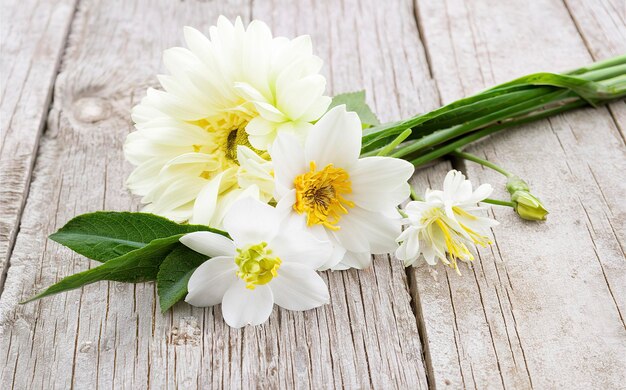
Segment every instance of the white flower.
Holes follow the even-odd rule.
[[[285,220],[275,208],[251,198],[243,198],[236,202],[224,217],[224,225],[232,239],[210,232],[196,232],[185,235],[180,240],[184,245],[211,258],[197,268],[189,280],[186,302],[196,306],[212,306],[221,303],[223,317],[230,326],[239,328],[248,324],[257,325],[269,319],[274,303],[288,310],[307,310],[329,303],[328,289],[323,280],[314,270],[326,262],[331,252],[330,243],[320,241],[305,230],[298,227],[295,220]]]
[[[360,159],[362,128],[358,116],[352,112],[346,112],[345,106],[339,106],[332,109],[320,119],[309,133],[303,148],[299,141],[288,134],[280,134],[271,151],[275,172],[276,198],[279,202],[277,208],[297,216],[321,239],[333,241],[335,250],[333,258],[321,268],[366,268],[371,262],[371,254],[389,253],[396,248],[395,239],[400,231],[400,217],[395,207],[409,196],[409,187],[407,182],[414,170],[413,165],[403,160],[385,157],[369,157]]]
[[[473,191],[471,182],[461,173],[452,169],[445,177],[443,191],[426,190],[425,201],[412,201],[403,209],[407,215],[405,222],[409,224],[396,240],[402,244],[396,251],[396,257],[404,262],[406,266],[415,265],[421,253],[428,264],[435,265],[438,259],[458,271],[457,260],[469,262],[474,259],[472,252],[477,244],[484,247],[492,243],[488,235],[491,227],[498,225],[498,222],[490,218],[474,215],[476,211],[483,209],[475,205],[489,196],[493,188],[488,184],[483,184]]]
[[[220,17],[216,26],[211,27],[209,38],[186,26],[184,33],[188,48],[171,48],[164,52],[164,63],[170,74],[158,76],[164,90],[149,89],[140,104],[133,108],[132,116],[137,130],[129,135],[124,147],[126,158],[136,167],[126,183],[132,192],[143,197],[142,202],[148,204],[146,210],[180,222],[204,223],[219,227],[224,213],[232,201],[243,196],[254,196],[268,203],[274,193],[271,161],[266,151],[278,133],[288,132],[303,138],[313,124],[327,109],[331,99],[324,95],[326,81],[319,73],[323,61],[312,53],[310,36],[301,36],[292,40],[282,37],[273,37],[268,27],[262,22],[252,21],[246,29],[239,18],[232,25],[225,17]]]

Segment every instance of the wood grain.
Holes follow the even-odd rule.
[[[135,210],[138,203],[122,187],[131,167],[124,162],[120,147],[131,126],[128,113],[148,86],[155,86],[162,49],[181,43],[183,24],[207,30],[220,14],[265,20],[278,35],[312,34],[316,51],[323,59],[331,93],[367,89],[369,102],[385,121],[428,110],[498,82],[534,71],[567,69],[626,52],[624,3],[614,0],[479,1],[356,1],[232,1],[224,2],[147,0],[113,1],[82,0],[75,15],[76,1],[49,2],[29,1],[2,3],[0,198],[0,276],[12,251],[5,288],[0,297],[0,388],[391,388],[619,388],[626,380],[626,325],[626,273],[624,269],[626,236],[623,173],[626,168],[626,102],[620,101],[598,110],[581,110],[503,133],[469,149],[525,177],[552,212],[546,224],[520,221],[510,210],[495,208],[490,213],[503,224],[494,230],[496,245],[481,251],[473,269],[462,268],[462,277],[443,267],[404,270],[393,257],[379,256],[370,270],[325,273],[331,292],[331,305],[301,314],[276,309],[267,325],[235,331],[225,326],[219,309],[199,309],[181,303],[164,315],[159,314],[154,284],[101,283],[22,307],[16,302],[69,274],[94,265],[45,238],[76,214],[102,209]],[[439,187],[450,163],[444,162],[418,172],[413,181],[418,189]],[[499,197],[505,196],[500,175],[456,160],[451,166],[465,170],[473,181],[494,183]],[[61,57],[64,63],[52,93]]]
[[[14,242],[27,193],[40,135],[47,117],[52,91],[74,11],[76,0],[64,0],[52,2],[41,2],[34,0],[2,1],[0,8],[0,82],[2,93],[0,100],[0,292],[2,291],[7,265]]]
[[[626,53],[626,1],[620,0],[601,0],[590,2],[578,0],[566,0],[565,4],[589,52],[594,59],[598,60]],[[626,100],[621,100],[608,105],[608,109],[621,133],[626,143]],[[626,251],[626,234],[622,228],[623,234],[620,238],[623,250]]]
[[[332,93],[367,88],[370,101],[386,121],[436,107],[437,102],[409,1],[396,1],[377,9],[376,2],[305,2],[296,5],[287,1],[268,4],[232,2],[168,1],[136,1],[100,2],[94,0],[80,2],[54,95],[54,103],[38,154],[31,187],[11,261],[4,292],[0,298],[0,387],[5,388],[232,388],[388,388],[390,384],[402,388],[427,388],[419,334],[412,310],[404,268],[386,256],[378,257],[373,268],[360,272],[330,272],[325,275],[331,290],[331,305],[301,314],[276,309],[266,325],[236,331],[225,326],[219,309],[199,309],[181,303],[163,316],[158,312],[154,284],[101,283],[20,307],[16,302],[67,275],[94,265],[45,238],[76,214],[102,209],[119,210],[136,209],[137,205],[122,185],[131,168],[123,160],[121,145],[130,128],[129,111],[149,84],[154,86],[162,49],[180,43],[183,24],[206,30],[222,13],[228,16],[258,17],[268,22],[277,33],[291,36],[312,31],[317,52],[325,59]]]
[[[625,192],[623,174],[626,164],[624,142],[608,109],[582,110],[502,133],[468,149],[499,164],[527,179],[533,189],[545,202],[551,212],[546,223],[523,222],[507,208],[494,208],[492,214],[503,224],[494,230],[496,245],[481,252],[473,270],[463,268],[463,277],[440,267],[436,283],[425,283],[430,275],[425,268],[416,269],[411,276],[414,296],[419,302],[428,354],[428,365],[434,385],[471,388],[619,388],[626,379],[626,329],[624,322],[626,295],[625,259],[620,236],[624,230],[626,208],[620,198]],[[433,72],[445,103],[500,82],[535,71],[560,71],[593,61],[566,7],[559,1],[492,1],[470,2],[449,0],[440,2],[419,1],[417,10]],[[490,182],[497,187],[496,197],[505,198],[502,176],[469,163],[460,165],[476,183]],[[440,186],[440,174],[421,184]]]

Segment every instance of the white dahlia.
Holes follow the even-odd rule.
[[[184,33],[188,48],[171,48],[164,52],[164,63],[170,74],[158,76],[163,90],[149,89],[145,98],[133,109],[132,116],[137,130],[128,136],[124,149],[126,157],[136,167],[126,183],[133,193],[143,196],[142,202],[148,204],[145,210],[180,222],[188,221],[219,226],[228,205],[240,197],[250,195],[268,203],[273,194],[273,169],[267,150],[279,132],[289,132],[303,138],[311,126],[327,109],[331,98],[324,96],[325,80],[319,73],[323,61],[312,53],[310,36],[301,36],[292,40],[282,37],[273,37],[268,27],[262,22],[252,21],[246,29],[238,17],[234,24],[221,16],[216,26],[211,27],[209,38],[186,26]]]

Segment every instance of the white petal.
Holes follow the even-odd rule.
[[[465,176],[460,172],[456,170],[450,170],[446,175],[444,179],[443,188],[443,192],[453,193],[457,192],[459,188],[465,180]]]
[[[256,89],[248,83],[240,82],[235,82],[234,87],[244,99],[251,101],[267,102],[264,96]]]
[[[282,112],[281,112],[274,106],[268,103],[255,101],[251,103],[253,103],[260,116],[269,121],[279,123],[286,121],[287,119]]]
[[[414,262],[414,260],[418,258],[420,253],[420,241],[418,236],[419,232],[417,227],[410,226],[402,232],[402,233],[396,240],[397,242],[401,242],[400,246],[396,249],[395,255],[398,259],[404,261],[405,265],[408,265]]]
[[[194,204],[193,215],[190,221],[193,224],[198,224],[209,225],[210,222],[215,212],[218,203],[220,190],[222,185],[222,179],[225,173],[226,172],[222,172],[209,181],[198,194]]]
[[[310,131],[306,142],[305,149],[306,162],[315,161],[319,169],[324,168],[327,164],[332,164],[336,167],[348,170],[355,164],[360,154],[361,145],[362,129],[360,121],[357,114],[353,112],[346,112],[345,106],[341,105],[333,108],[326,113],[313,127]]]
[[[475,203],[477,203],[489,197],[493,191],[492,185],[488,184],[482,184],[474,191],[468,202]]]
[[[301,143],[294,135],[290,134],[281,133],[276,139],[270,151],[274,165],[274,172],[277,183],[283,187],[280,188],[291,189],[294,187],[294,179],[307,171],[307,166],[303,157],[303,149]]]
[[[254,117],[246,126],[246,132],[250,135],[265,135],[271,133],[275,128],[276,124],[261,117]]]
[[[299,311],[312,309],[328,303],[330,299],[328,289],[323,279],[310,267],[299,264],[290,263],[281,265],[278,271],[278,276],[273,279],[269,284],[273,294],[275,303],[280,306],[286,309]]]
[[[465,176],[460,172],[452,169],[446,176],[444,180],[443,191],[443,200],[448,204],[455,202],[462,202],[469,198],[472,194],[471,182],[465,179]]]
[[[273,308],[274,300],[272,292],[268,285],[263,285],[257,286],[254,290],[248,289],[243,281],[239,279],[225,292],[222,302],[222,312],[224,319],[229,326],[236,328],[240,328],[248,324],[253,325],[258,325],[266,321],[269,317]]]
[[[233,241],[219,234],[207,231],[201,231],[189,233],[180,238],[180,242],[196,252],[204,254],[210,257],[223,256],[233,256],[235,252],[235,247]]]
[[[164,162],[160,159],[156,158],[147,161],[137,166],[129,176],[126,182],[127,187],[136,195],[145,196],[156,184],[158,180],[158,174],[161,170]]]
[[[206,180],[199,177],[186,177],[186,176],[169,183],[160,192],[158,188],[153,189],[158,193],[146,194],[153,199],[154,213],[159,215],[175,209],[193,201],[206,183]]]
[[[295,203],[295,193],[296,193],[295,189],[287,190],[286,189],[283,191],[276,191],[277,194],[284,194],[280,197],[277,197],[278,201],[276,208],[280,214],[282,219],[291,213],[294,212],[293,207]],[[300,217],[304,218],[303,216]]]
[[[341,228],[333,233],[341,243],[348,251],[361,252],[369,252],[373,254],[378,254],[391,252],[395,250],[397,245],[395,241],[400,232],[401,228],[400,219],[391,219],[379,213],[375,213],[361,208],[357,206],[349,209],[348,214],[342,216],[339,222]]]
[[[209,225],[221,229],[223,226],[223,221],[224,217],[231,207],[233,203],[240,199],[248,197],[259,199],[259,190],[256,185],[252,185],[244,189],[236,189],[228,191],[228,193],[220,196],[220,199],[212,216]]]
[[[349,199],[355,202],[360,206],[371,211],[385,211],[393,208],[408,198],[410,189],[407,183],[414,171],[414,166],[406,161],[394,158],[384,157],[369,157],[360,159],[349,173],[353,192],[349,195]]]
[[[359,253],[355,252],[347,251],[344,256],[341,262],[336,266],[331,269],[341,270],[351,268],[358,269],[364,269],[369,267],[372,263],[372,255],[368,252],[363,252]]]
[[[208,260],[199,266],[194,272],[188,282],[188,293],[184,301],[192,305],[203,307],[215,305],[220,303],[225,293],[230,286],[237,282],[236,269],[233,257],[220,256]]]
[[[198,164],[202,166],[207,166],[207,170],[211,170],[216,169],[217,165],[214,158],[210,155],[205,153],[200,153],[192,152],[179,155],[176,157],[168,161],[164,168],[165,169],[169,168],[175,165],[186,164]]]
[[[302,117],[315,102],[316,104],[316,99],[323,94],[326,84],[325,78],[319,74],[315,74],[303,78],[291,84],[285,90],[277,91],[277,104],[288,117],[293,120]]]
[[[392,188],[398,187],[401,184],[407,182],[414,172],[414,166],[410,163],[404,160],[390,157],[381,157],[378,156],[359,159],[355,167],[350,172],[352,184],[354,189],[358,186],[364,186],[368,188],[375,186],[382,186]]]
[[[436,256],[436,252],[435,248],[431,245],[422,245],[422,253],[427,263],[432,266],[436,265],[437,261]],[[440,253],[439,255],[437,255],[437,256],[443,260],[445,260],[444,263],[448,263],[447,259],[445,259],[445,255],[442,257]]]
[[[331,242],[327,240],[323,241],[316,238],[313,234],[308,231],[305,220],[298,215],[292,215],[284,219],[277,235],[269,244],[269,248],[285,263],[296,263],[308,266],[313,269],[317,269],[328,261],[332,253],[333,249]]]
[[[223,225],[235,242],[237,247],[242,247],[249,244],[257,244],[261,242],[270,242],[275,236],[278,231],[281,222],[280,213],[274,208],[260,201],[250,197],[246,197],[234,202],[224,217]]]
[[[301,121],[310,122],[319,119],[327,110],[332,100],[330,97],[324,96],[319,96],[313,103],[299,119]]]
[[[338,265],[344,257],[346,250],[337,240],[333,235],[328,233],[326,229],[320,225],[316,225],[309,227],[309,231],[320,240],[325,241],[330,241],[332,248],[332,252],[327,262],[323,264],[317,268],[318,271],[322,271],[330,269],[336,270]]]

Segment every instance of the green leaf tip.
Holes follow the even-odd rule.
[[[184,235],[180,234],[164,238],[156,239],[144,247],[108,261],[97,267],[75,274],[65,277],[60,281],[48,287],[47,289],[22,303],[26,303],[51,295],[79,288],[89,284],[104,280],[134,283],[156,280],[157,273],[160,265],[168,254],[178,246],[182,246],[178,239]]]
[[[366,102],[366,95],[364,90],[340,94],[333,97],[329,109],[339,105],[346,104],[346,111],[351,111],[357,113],[362,123],[363,128],[368,128],[372,126],[376,126],[380,124],[378,119]]]
[[[74,289],[103,280],[133,283],[156,280],[162,263],[172,252],[184,249],[189,259],[197,259],[199,255],[188,254],[187,249],[179,240],[185,234],[198,231],[208,231],[228,237],[228,233],[202,225],[179,224],[162,217],[147,213],[129,212],[113,212],[100,211],[77,216],[56,232],[49,236],[49,238],[91,259],[103,262],[100,266],[66,277],[34,296],[19,303],[24,304],[47,296]]]

